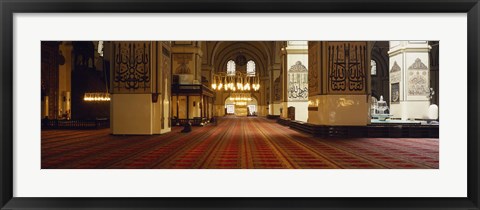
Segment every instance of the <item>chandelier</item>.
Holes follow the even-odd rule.
[[[105,92],[88,92],[84,93],[84,97],[83,100],[87,102],[101,102],[110,101],[110,95],[108,91],[107,79],[105,79]],[[102,70],[105,74],[105,78],[107,78],[105,64],[103,56],[104,55],[103,52],[104,43],[103,41],[99,41],[98,44],[98,51],[97,51],[101,59],[102,65]]]
[[[231,93],[230,96],[230,101],[234,101],[232,102],[236,105],[244,106],[247,105],[248,102],[252,101],[252,98],[250,93]]]
[[[110,101],[110,94],[105,92],[96,92],[92,93],[85,93],[84,96],[84,101],[89,101],[87,102],[94,101]]]
[[[254,91],[258,91],[260,87],[259,80],[258,76],[246,74],[241,72],[229,73],[221,72],[213,75],[212,84],[211,86],[213,90],[235,91],[248,91],[252,90]]]

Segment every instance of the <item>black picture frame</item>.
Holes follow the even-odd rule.
[[[0,152],[1,159],[0,170],[0,209],[167,209],[326,209],[479,209],[479,148],[478,139],[480,130],[478,125],[479,113],[479,63],[480,57],[479,48],[479,20],[480,6],[478,0],[415,0],[409,1],[387,0],[339,0],[335,1],[327,0],[267,0],[247,1],[233,0],[229,1],[215,0],[144,0],[140,1],[130,0],[91,0],[87,1],[75,0],[0,0],[1,16],[0,99],[1,119],[0,133],[1,137]],[[170,13],[228,12],[251,13],[264,12],[327,13],[413,13],[417,12],[428,13],[467,13],[468,23],[468,135],[468,186],[466,198],[40,198],[13,197],[13,121],[13,112],[15,108],[13,102],[13,14],[18,13],[88,13],[116,13],[120,12],[149,13],[159,12]]]

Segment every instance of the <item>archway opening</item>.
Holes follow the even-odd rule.
[[[253,97],[249,97],[235,96],[231,95],[225,99],[225,115],[244,116],[257,116],[258,107],[258,103],[257,99]]]

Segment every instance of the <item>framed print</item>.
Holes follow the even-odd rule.
[[[188,1],[174,2],[158,0],[141,2],[123,1],[68,2],[64,1],[2,1],[1,66],[1,126],[0,209],[65,209],[74,208],[97,209],[274,209],[333,209],[478,209],[478,113],[479,7],[478,0],[458,2],[451,0],[401,2],[349,1],[332,2],[322,1],[266,1],[250,2]]]

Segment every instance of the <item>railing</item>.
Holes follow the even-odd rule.
[[[172,95],[178,94],[181,95],[205,95],[209,97],[213,97],[215,94],[215,92],[213,90],[206,86],[202,84],[172,84]]]
[[[267,119],[279,119],[280,117],[280,115],[267,115]]]
[[[103,119],[87,120],[61,120],[55,119],[51,120],[47,119],[43,119],[41,122],[41,128],[44,129],[90,129],[109,128],[110,126],[110,120],[105,118],[105,119],[101,118]]]
[[[278,123],[285,126],[290,126],[290,124],[291,120],[289,119],[280,118],[276,118],[277,122]]]
[[[332,126],[316,125],[299,121],[292,121],[280,118],[277,123],[288,126],[293,129],[310,134],[314,136],[323,137],[341,137],[356,138],[360,137],[381,138],[439,138],[439,125],[414,125],[406,124],[402,125],[388,124],[375,125],[375,124],[364,126]]]
[[[190,120],[191,125],[194,126],[199,126],[204,125],[210,122],[210,120],[206,118],[194,117],[196,118],[190,119],[172,119],[172,126],[182,126],[189,122]]]

